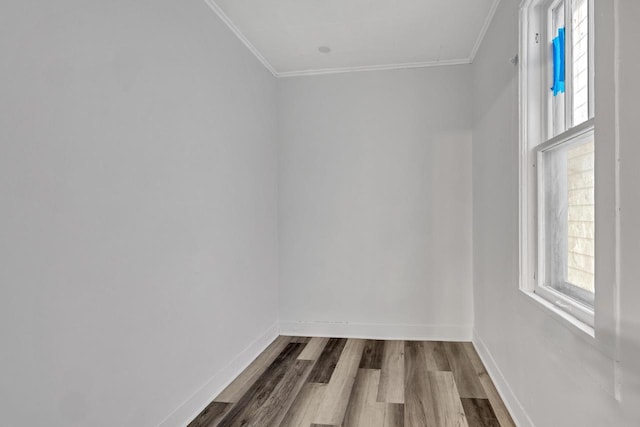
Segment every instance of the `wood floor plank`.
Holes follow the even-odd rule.
[[[249,425],[258,412],[296,361],[296,359],[305,345],[298,343],[289,343],[269,367],[256,381],[220,422],[217,427],[239,427]]]
[[[339,359],[347,342],[347,339],[337,338],[330,338],[327,343],[321,354],[319,359],[309,377],[308,381],[316,383],[329,383]]]
[[[430,385],[434,403],[437,422],[436,426],[443,427],[468,427],[467,419],[456,386],[454,377],[452,372],[442,372],[432,371],[428,373]]]
[[[344,420],[353,385],[357,374],[365,342],[359,339],[348,339],[326,390],[324,397],[317,414],[314,423],[340,426]]]
[[[405,376],[404,345],[404,341],[386,341],[384,344],[380,384],[377,399],[380,402],[403,404],[405,403],[405,389],[404,384]]]
[[[359,369],[353,388],[344,422],[343,427],[404,427],[404,404],[389,404],[377,401],[380,378],[380,370],[370,369]]]
[[[247,391],[255,382],[267,369],[284,349],[289,344],[288,337],[279,336],[227,387],[213,400],[217,402],[232,403],[238,402]]]
[[[404,404],[384,403],[386,407],[385,414],[384,423],[384,427],[404,427]]]
[[[500,423],[497,418],[495,412],[494,412],[488,399],[484,399],[462,398],[461,401],[463,407],[470,427],[500,427]]]
[[[222,418],[229,410],[233,404],[229,403],[216,402],[212,402],[192,421],[188,425],[188,427],[216,427],[218,423]]]
[[[311,338],[310,337],[292,336],[286,336],[286,338],[288,338],[290,343],[300,343],[305,344],[309,342]]]
[[[501,427],[499,421],[496,419],[484,420],[476,418],[470,418],[468,419],[469,427]]]
[[[478,376],[464,348],[463,343],[453,342],[444,342],[445,351],[456,382],[457,388],[461,397],[470,398],[488,398],[481,384]]]
[[[283,378],[270,395],[258,411],[252,420],[252,425],[259,426],[277,426],[281,423],[296,397],[305,383],[314,363],[313,361],[300,360],[296,360],[292,367],[286,372]]]
[[[300,360],[311,360],[313,361],[318,360],[327,343],[329,340],[329,338],[314,337],[308,342],[305,348],[298,358]]]
[[[424,341],[423,345],[425,349],[425,354],[427,358],[427,369],[430,371],[451,371],[447,356],[444,347],[444,343],[439,341]]]
[[[468,342],[463,344],[465,350],[484,390],[501,427],[515,427],[515,423],[509,413],[493,382],[489,376],[483,364],[472,343]]]
[[[385,412],[386,404],[377,402],[377,394],[379,386],[380,376],[380,371],[375,369],[359,369],[352,389],[352,393],[349,401],[343,427],[384,427]]]
[[[384,345],[384,341],[380,340],[366,340],[365,345],[359,368],[362,369],[378,369],[378,370],[382,368],[382,364]]]
[[[414,427],[437,426],[437,420],[435,410],[435,405],[432,394],[426,363],[426,357],[422,343],[408,340],[405,344],[404,358],[405,364],[405,427]]]
[[[299,394],[287,412],[279,427],[295,427],[310,426],[314,419],[324,396],[327,385],[318,383],[306,383],[301,390]]]

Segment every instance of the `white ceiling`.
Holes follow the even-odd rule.
[[[381,69],[468,63],[472,61],[500,0],[205,0],[268,69],[277,76],[285,76],[369,69]],[[317,49],[322,46],[330,47],[331,53],[322,53]]]

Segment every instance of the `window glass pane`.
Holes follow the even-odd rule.
[[[589,39],[589,33],[588,0],[573,0],[572,11],[572,79],[573,105],[573,125],[576,126],[588,120],[589,116]]]
[[[568,223],[568,250],[567,281],[572,284],[590,292],[594,292],[594,267],[595,263],[594,238],[595,227],[594,216],[595,212],[594,195],[594,141],[591,139],[585,143],[570,148],[567,152],[567,161],[568,169],[567,173],[568,205],[567,219]]]
[[[592,305],[594,297],[594,228],[594,145],[593,132],[543,152],[541,165],[544,221],[544,262],[545,284],[585,304]]]

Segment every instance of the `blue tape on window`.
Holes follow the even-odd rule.
[[[558,36],[552,40],[553,48],[553,86],[551,89],[556,97],[560,93],[565,93],[565,28],[560,28],[558,31]]]

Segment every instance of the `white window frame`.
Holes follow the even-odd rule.
[[[569,3],[573,0],[535,0],[530,2],[538,5],[541,9],[538,14],[547,13],[544,23],[546,27],[541,25],[538,31],[540,35],[540,42],[542,46],[548,46],[552,43],[553,25],[551,11],[562,2]],[[566,76],[564,100],[565,129],[569,130],[576,125],[573,115],[573,61],[567,59],[565,72]],[[595,79],[594,46],[590,42],[589,51],[589,66],[588,85],[590,94],[588,108],[588,115],[590,119],[595,116]],[[552,103],[554,98],[549,90],[544,90],[543,99],[547,98],[544,104],[546,119],[546,134],[542,135],[546,141],[554,137],[552,114],[553,114]],[[573,58],[573,32],[566,29],[566,37],[565,54],[567,58]],[[587,0],[590,18],[589,23],[589,31],[591,35],[595,34],[594,19],[595,0]],[[565,28],[572,24],[572,8],[565,6]],[[551,74],[553,65],[548,60],[543,68],[544,72]],[[564,132],[560,131],[558,135]]]
[[[545,151],[567,143],[588,133],[595,135],[595,107],[594,46],[590,46],[589,88],[592,95],[589,100],[589,120],[573,128],[572,77],[571,61],[567,61],[566,73],[565,112],[566,130],[554,136],[551,105],[553,98],[547,85],[551,65],[542,49],[550,44],[551,28],[550,10],[558,5],[561,0],[523,0],[521,4],[520,29],[520,237],[520,289],[526,294],[591,336],[595,337],[597,303],[590,307],[544,283],[544,238],[538,229],[541,225],[537,218],[544,218],[544,206],[541,202],[542,174],[538,174],[536,167]],[[596,209],[596,253],[610,243],[610,239],[600,246],[598,229],[601,224]],[[571,32],[567,32],[566,49],[567,58],[571,58]],[[572,23],[570,7],[565,15],[565,28]],[[589,17],[594,17],[594,0],[589,0]],[[598,275],[596,275],[596,295],[598,300],[601,289],[598,285]],[[590,31],[592,35],[594,18],[590,18]],[[596,143],[596,153],[600,148],[600,144]],[[600,267],[597,260],[596,271]],[[566,6],[572,3],[567,0]]]
[[[537,245],[538,249],[536,255],[536,279],[533,284],[534,292],[547,300],[588,326],[593,327],[594,323],[594,306],[589,306],[572,297],[570,291],[563,293],[548,285],[544,284],[542,279],[537,277],[545,277],[545,233],[537,233]],[[589,119],[588,121],[570,129],[534,148],[534,154],[536,169],[542,164],[542,157],[545,152],[566,144],[570,144],[583,138],[594,135],[594,119]],[[544,228],[545,217],[544,190],[544,174],[536,170],[536,185],[537,189],[536,200],[536,214],[537,222]],[[566,288],[575,287],[572,283],[565,283]]]
[[[519,99],[520,130],[519,141],[519,287],[518,296],[534,310],[525,310],[524,315],[531,319],[532,327],[540,329],[551,341],[565,350],[574,349],[579,352],[597,350],[590,353],[588,366],[589,374],[601,380],[597,383],[617,400],[621,399],[620,381],[622,372],[619,368],[620,352],[620,261],[619,132],[619,114],[618,110],[620,86],[618,75],[618,34],[616,30],[616,2],[596,0],[594,5],[595,33],[595,118],[594,122],[596,150],[595,155],[595,253],[595,284],[596,292],[594,325],[590,326],[534,292],[536,266],[531,261],[531,254],[537,250],[535,214],[531,215],[531,208],[535,206],[536,177],[533,166],[535,162],[528,147],[529,138],[540,138],[540,128],[528,125],[530,117],[540,113],[540,108],[529,108],[540,103],[541,87],[533,84],[536,75],[534,67],[529,73],[529,64],[537,58],[528,56],[528,43],[532,41],[530,37],[522,37],[529,34],[530,6],[537,0],[520,0]],[[587,346],[575,346],[567,340],[566,330]]]

